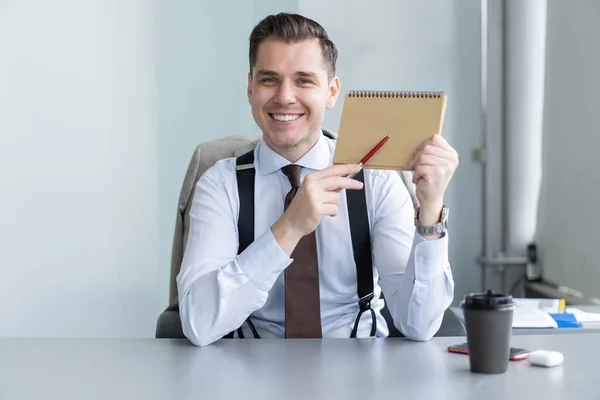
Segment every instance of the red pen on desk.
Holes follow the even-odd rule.
[[[379,143],[362,158],[358,165],[362,168],[363,165],[366,164],[369,159],[383,146],[390,137],[392,135],[388,135],[382,139]],[[357,174],[355,173],[356,174],[351,174],[346,177],[348,178],[352,178]]]

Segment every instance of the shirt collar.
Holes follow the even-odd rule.
[[[303,156],[294,164],[296,164],[308,169],[319,170],[329,167],[332,162],[332,156],[330,147],[325,136],[321,134],[316,144]],[[256,166],[258,172],[262,175],[267,175],[279,170],[291,162],[277,153],[267,145],[262,137],[257,146],[255,155],[258,162]]]

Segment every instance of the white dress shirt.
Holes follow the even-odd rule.
[[[243,325],[244,337],[253,337],[245,321],[249,315],[261,338],[285,337],[284,271],[293,261],[283,251],[273,236],[270,228],[283,214],[284,198],[292,186],[280,169],[290,163],[261,140],[255,150],[255,241],[238,256],[238,229],[239,199],[234,158],[221,160],[203,174],[197,184],[190,213],[190,230],[180,273],[177,278],[181,320],[184,333],[192,343],[200,346],[210,344]],[[371,236],[374,273],[374,298],[371,303],[377,317],[377,336],[384,337],[389,333],[385,320],[379,313],[385,302],[379,297],[382,289],[395,325],[404,335],[413,340],[428,340],[438,331],[445,311],[452,301],[454,284],[448,258],[448,234],[438,240],[427,241],[415,232],[413,203],[397,171],[366,170],[364,171],[366,198]],[[340,195],[338,216],[324,218],[316,230],[318,257],[322,332],[324,338],[348,338],[359,310],[356,271],[351,240],[345,190]],[[296,163],[302,166],[301,179],[311,172],[331,166],[335,142],[322,135],[316,145]],[[368,337],[371,329],[371,312],[364,312],[356,337]]]

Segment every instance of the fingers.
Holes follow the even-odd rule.
[[[363,188],[363,183],[354,179],[338,176],[332,176],[322,179],[308,179],[308,174],[301,186],[299,194],[296,195],[292,203],[298,199],[303,198],[315,207],[318,208],[325,204],[338,206],[339,202],[339,192],[344,189],[351,190],[359,190]]]
[[[428,142],[442,148],[451,149],[451,147],[445,138],[439,134],[435,134],[426,142]]]
[[[416,185],[419,180],[423,179],[427,180],[427,177],[432,176],[433,176],[436,167],[432,166],[424,166],[420,165],[415,168],[412,181]]]
[[[364,184],[361,182],[355,179],[338,176],[334,176],[323,179],[315,179],[313,178],[309,179],[309,175],[307,175],[302,184],[301,189],[305,192],[315,194],[321,193],[323,192],[328,193],[328,192],[336,194],[345,189],[348,190],[361,190]]]
[[[330,216],[334,216],[338,214],[339,210],[338,206],[333,204],[323,204],[323,208],[322,208],[324,216],[325,215]]]
[[[324,192],[323,196],[322,194],[321,202],[327,204],[332,204],[337,206],[339,203],[339,194],[336,192]]]
[[[305,234],[312,232],[325,216],[334,216],[338,214],[339,210],[339,191],[346,189],[360,189],[364,186],[362,182],[346,177],[348,175],[357,173],[361,170],[361,166],[357,165],[345,164],[347,165],[337,165],[318,171],[310,173],[305,176],[299,189],[291,203],[281,218],[286,220],[289,226],[294,226],[296,231]]]
[[[449,181],[455,171],[455,167],[452,165],[444,164],[442,168],[438,166],[424,165],[419,164],[415,168],[413,176],[412,182],[416,184],[419,180],[423,179],[427,182],[434,181],[438,182],[440,181],[445,182]]]
[[[441,150],[442,151],[437,153],[442,157],[452,159],[458,159],[458,154],[454,148],[447,142],[447,140],[440,135],[433,135],[428,141],[424,143],[423,147],[429,147],[429,151]]]
[[[305,178],[302,185],[306,190],[311,191],[317,189],[336,192],[338,193],[342,190],[346,189],[351,190],[359,190],[363,188],[363,183],[355,179],[349,178],[347,176],[358,172],[363,168],[358,165],[352,164],[346,164],[342,165],[337,165],[318,171],[308,174]]]
[[[403,168],[406,170],[414,170],[417,165],[444,166],[448,164],[454,164],[458,165],[458,154],[448,143],[444,138],[439,135],[433,135],[433,136],[417,148],[412,158]]]
[[[339,191],[344,189],[355,190],[359,190],[363,188],[363,183],[355,179],[338,176],[333,176],[322,180],[323,189],[329,191]]]
[[[357,164],[342,164],[338,165],[334,165],[319,171],[317,171],[306,176],[311,176],[315,179],[321,179],[332,176],[346,176],[352,174],[358,173],[362,167]]]
[[[447,159],[439,156],[428,154],[421,154],[416,161],[416,162],[414,166],[413,164],[413,168],[415,168],[415,165],[421,165],[434,166],[442,166],[446,164],[447,163]]]

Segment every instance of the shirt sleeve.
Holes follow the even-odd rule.
[[[268,293],[279,275],[292,261],[282,250],[269,228],[239,255],[237,223],[239,208],[235,170],[226,171],[223,163],[218,163],[204,174],[197,183],[190,212],[190,229],[180,273],[177,277],[181,321],[184,334],[194,344],[200,346],[208,345],[241,326],[251,313],[262,307],[266,301]],[[229,181],[222,176],[231,175]]]
[[[448,232],[440,239],[428,241],[416,233],[414,225],[414,208],[408,192],[397,173],[388,171],[378,171],[370,175],[370,201],[373,208],[372,217],[372,247],[374,265],[379,275],[379,284],[384,294],[389,311],[393,318],[395,326],[409,339],[423,341],[429,340],[439,330],[445,310],[449,307],[453,299],[454,283],[448,259]]]

